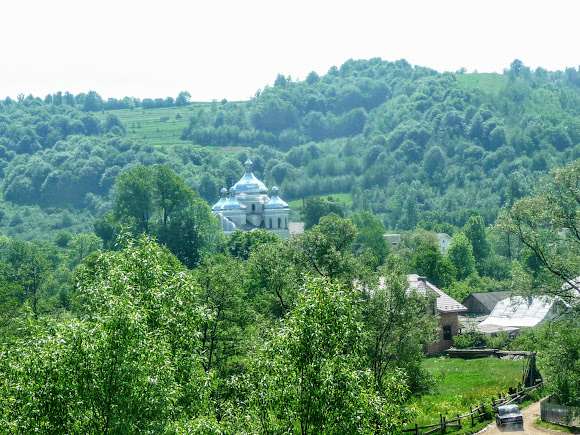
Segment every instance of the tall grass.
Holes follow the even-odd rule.
[[[436,384],[431,394],[413,400],[412,404],[416,410],[415,422],[420,425],[433,424],[439,420],[439,414],[450,417],[468,414],[470,406],[475,407],[484,402],[486,403],[497,397],[499,393],[506,393],[510,387],[515,387],[522,381],[523,367],[523,360],[516,361],[493,358],[467,360],[439,358],[429,358],[425,360],[425,367],[434,377]]]

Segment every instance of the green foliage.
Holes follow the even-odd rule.
[[[574,406],[580,406],[580,365],[579,361],[580,349],[580,337],[578,325],[576,321],[557,323],[553,325],[549,343],[545,343],[546,347],[539,352],[539,361],[542,373],[554,393],[554,397],[557,402],[563,405]]]
[[[281,239],[275,234],[266,230],[255,230],[250,232],[246,232],[239,230],[235,230],[227,239],[225,246],[226,251],[230,253],[233,256],[245,260],[247,260],[252,252],[264,244],[274,244]]]
[[[17,342],[0,352],[0,366],[3,373],[0,417],[3,427],[25,432],[37,429],[44,433],[99,433],[160,432],[169,421],[208,413],[208,398],[200,387],[210,381],[198,366],[198,326],[209,313],[193,302],[197,289],[175,257],[149,240],[143,238],[136,244],[127,244],[122,251],[102,254],[78,271],[79,282],[76,304],[80,320],[68,319],[59,324],[39,325],[32,339]]]
[[[482,217],[473,215],[469,219],[463,229],[463,230],[473,249],[473,256],[478,264],[482,262],[490,253],[490,249],[487,242],[485,225]]]
[[[425,277],[430,282],[441,288],[445,287],[453,283],[457,274],[457,270],[448,258],[442,255],[437,244],[429,244],[427,245],[422,245],[413,258],[412,269],[415,273]]]
[[[109,113],[106,118],[105,123],[103,127],[105,132],[109,132],[114,133],[115,131],[119,132],[120,131],[122,135],[126,135],[127,131],[126,125],[121,121],[117,115],[113,113]],[[119,130],[114,130],[115,126]]]
[[[384,235],[386,231],[383,223],[369,212],[366,211],[354,214],[350,217],[357,229],[356,243],[360,243],[364,249],[372,255],[372,264],[375,268],[383,264],[390,250]]]
[[[305,200],[303,209],[301,213],[305,225],[305,229],[311,229],[313,226],[318,224],[321,218],[332,213],[344,218],[344,206],[341,202],[330,196],[328,198],[318,197],[310,197]]]
[[[22,241],[3,238],[0,242],[0,257],[2,265],[0,269],[0,276],[2,284],[2,310],[5,316],[9,319],[17,315],[22,303],[26,303],[31,311],[34,318],[38,319],[41,309],[41,299],[43,299],[44,285],[54,265],[49,261],[49,253],[47,249],[43,249],[34,244]]]
[[[98,220],[111,208],[109,192],[117,175],[137,166],[169,165],[209,202],[215,201],[218,189],[229,185],[240,174],[221,161],[232,161],[232,155],[250,146],[259,176],[268,183],[279,183],[287,201],[318,195],[355,194],[354,211],[371,211],[392,231],[412,230],[420,220],[464,226],[469,215],[465,210],[479,210],[486,223],[494,223],[501,207],[526,194],[549,169],[562,166],[574,157],[579,135],[575,133],[580,104],[577,70],[569,69],[565,72],[531,71],[524,65],[517,75],[511,67],[504,75],[438,73],[425,67],[414,67],[404,60],[393,62],[373,59],[347,62],[323,75],[312,74],[302,82],[280,75],[277,86],[267,87],[248,102],[189,103],[189,94],[185,90],[176,97],[145,99],[126,98],[103,101],[95,91],[80,94],[56,93],[43,99],[25,98],[0,105],[0,174],[4,179],[2,191],[10,209],[0,223],[2,232],[30,239],[38,235],[53,237],[60,230],[88,232],[95,216]],[[59,226],[54,222],[67,207],[75,222]],[[24,205],[42,207],[32,223],[24,213]],[[485,271],[473,246],[480,276]]]
[[[70,250],[71,261],[72,265],[76,265],[93,252],[102,249],[103,245],[102,240],[94,234],[89,234],[81,233],[73,236],[72,237],[67,246]]]
[[[251,340],[250,329],[255,314],[247,303],[245,271],[240,261],[223,255],[216,255],[203,261],[193,274],[194,280],[199,286],[199,290],[196,294],[196,306],[207,307],[208,314],[202,319],[199,330],[199,347],[197,351],[200,356],[200,362],[203,369],[212,379],[212,383],[206,386],[211,389],[210,394],[218,420],[224,417],[224,405],[236,392],[229,381],[232,377],[241,375],[247,370],[245,355]]]
[[[511,340],[510,341],[510,336],[505,332],[500,332],[494,337],[488,338],[486,342],[487,342],[487,347],[497,349],[507,349],[508,346]]]
[[[479,347],[484,347],[486,343],[485,337],[481,334],[475,331],[471,331],[466,333],[461,334],[454,337],[454,347],[458,349],[463,349]]]
[[[394,373],[388,381],[388,386],[383,397],[376,396],[373,391],[371,377],[362,364],[361,330],[358,320],[358,301],[356,292],[348,292],[319,278],[307,282],[302,290],[296,307],[278,330],[272,331],[269,339],[255,356],[252,364],[253,370],[243,386],[248,389],[250,400],[247,422],[251,427],[250,432],[265,433],[399,433],[399,425],[407,416],[402,405],[407,393],[404,379]]]
[[[153,214],[153,169],[148,167],[138,167],[119,175],[116,181],[115,211],[116,219],[122,222],[130,223],[134,222],[136,233],[144,232],[148,234],[149,222]]]
[[[415,294],[407,295],[409,285],[406,275],[398,263],[392,262],[380,270],[381,284],[370,291],[363,311],[365,344],[376,389],[381,394],[389,388],[390,376],[394,371],[399,370],[406,374],[410,392],[415,395],[425,394],[432,385],[433,380],[423,369],[423,347],[435,341],[437,328],[437,319],[426,312],[426,299]]]
[[[532,196],[517,200],[512,207],[503,212],[498,224],[499,228],[519,239],[523,247],[521,254],[522,263],[525,267],[525,280],[538,292],[561,296],[574,305],[577,304],[575,294],[578,290],[578,284],[574,281],[578,274],[579,257],[578,240],[580,225],[578,218],[578,189],[580,185],[580,162],[575,162],[554,172],[552,177]]]
[[[63,231],[61,231],[56,236],[54,241],[56,245],[62,248],[63,248],[67,247],[72,238],[73,237],[71,233]]]
[[[331,214],[321,218],[319,224],[314,226],[311,230],[298,235],[290,240],[290,246],[295,256],[295,262],[307,271],[315,275],[329,278],[350,285],[357,278],[363,276],[365,271],[352,252],[352,245],[356,237],[357,231],[355,226],[350,220],[342,218],[335,214]]]
[[[507,86],[507,76],[495,73],[471,73],[469,74],[459,74],[455,76],[458,82],[464,86],[470,88],[477,88],[490,93],[497,94]]]
[[[523,246],[521,253],[521,263],[516,263],[513,268],[514,281],[530,295],[547,294],[551,296],[560,296],[573,307],[572,320],[568,323],[555,323],[543,331],[544,339],[540,342],[544,345],[538,349],[543,370],[554,393],[562,403],[578,405],[580,401],[577,394],[578,388],[578,342],[577,338],[578,290],[577,278],[579,264],[578,239],[579,219],[578,221],[580,174],[580,162],[576,161],[557,171],[531,196],[517,200],[513,205],[502,213],[498,225],[502,230],[517,237]]]
[[[223,234],[218,220],[212,215],[209,207],[196,193],[186,186],[184,180],[168,167],[164,165],[158,165],[153,168],[145,167],[138,167],[119,175],[115,187],[116,193],[114,214],[108,215],[95,225],[96,232],[107,242],[112,243],[115,234],[123,228],[128,228],[137,234],[142,233],[156,235],[161,243],[167,246],[186,266],[193,268],[203,256],[218,250],[221,246]]]
[[[463,233],[459,232],[453,235],[450,246],[447,253],[447,256],[457,271],[456,279],[460,280],[464,279],[475,273],[475,259],[473,255],[473,249],[471,243]]]

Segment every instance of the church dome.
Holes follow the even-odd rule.
[[[221,197],[217,203],[212,207],[212,211],[217,211],[221,210],[222,206],[227,202],[227,189],[223,188],[222,188],[220,192]]]
[[[233,186],[238,194],[243,195],[256,195],[267,194],[268,190],[266,186],[260,180],[256,178],[252,171],[253,163],[248,158],[244,165],[246,170],[244,176]]]
[[[245,210],[246,206],[238,202],[236,198],[236,191],[235,187],[231,187],[233,188],[230,188],[230,196],[223,205],[222,204],[221,210]]]
[[[289,207],[287,203],[281,199],[278,195],[278,189],[275,185],[272,189],[272,196],[269,202],[264,205],[265,209],[288,209]]]

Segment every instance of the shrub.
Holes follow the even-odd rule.
[[[460,334],[454,338],[454,343],[455,347],[459,349],[463,349],[475,347],[480,347],[485,345],[485,338],[483,334],[476,332],[467,332],[469,333]]]

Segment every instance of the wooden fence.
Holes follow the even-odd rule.
[[[433,424],[419,427],[416,423],[414,428],[403,430],[406,433],[413,433],[416,435],[428,435],[440,432],[445,435],[447,429],[452,428],[459,429],[463,428],[465,424],[471,423],[472,428],[476,423],[476,419],[478,422],[485,420],[487,414],[491,414],[497,411],[497,406],[512,403],[517,400],[520,403],[529,392],[541,386],[543,382],[540,382],[532,387],[522,388],[510,389],[510,393],[505,395],[500,393],[498,399],[492,399],[492,404],[491,413],[487,411],[486,407],[483,403],[475,408],[470,408],[470,413],[462,416],[458,415],[450,419],[440,414],[440,422]],[[424,433],[420,431],[428,429]]]
[[[526,395],[531,391],[532,391],[543,385],[543,381],[541,381],[530,387],[520,389],[519,387],[511,391],[506,395],[499,394],[499,399],[492,399],[492,408],[494,412],[497,411],[498,406],[510,404],[517,401],[519,403],[521,403]]]

